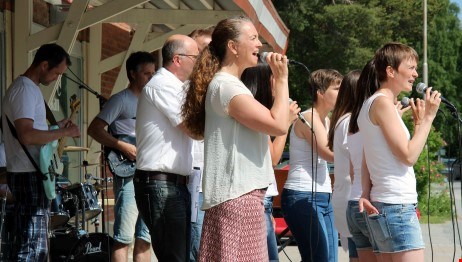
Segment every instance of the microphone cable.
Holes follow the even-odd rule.
[[[448,180],[449,195],[450,201],[450,207],[451,219],[453,242],[453,261],[455,261],[456,253],[456,228],[460,247],[462,252],[462,243],[459,225],[457,221],[457,205],[455,200],[454,185],[455,174],[454,169],[455,164],[459,162],[459,175],[461,172],[460,167],[461,169],[460,161],[462,152],[461,151],[462,147],[461,132],[461,124],[462,120],[460,118],[456,108],[455,107],[451,110],[451,115],[457,119],[457,133],[459,153],[458,158],[453,162],[450,165]],[[432,239],[431,235],[430,220],[430,208],[431,186],[431,179],[429,154],[428,145],[426,145],[427,149],[427,172],[428,182],[427,211],[427,225],[430,244],[431,252],[431,261],[435,260],[434,259],[434,253]],[[442,113],[446,120],[446,114],[441,109],[437,110]],[[462,184],[462,178],[461,180],[461,186]]]

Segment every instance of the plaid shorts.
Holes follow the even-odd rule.
[[[16,236],[15,245],[15,251],[12,259],[16,261],[47,261],[48,251],[48,227],[50,202],[47,198],[44,191],[42,181],[37,175],[37,172],[30,172],[14,173],[8,172],[8,184],[14,198],[14,220],[15,224],[14,235]]]

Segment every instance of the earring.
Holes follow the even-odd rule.
[[[237,59],[239,56],[238,54],[235,55]]]

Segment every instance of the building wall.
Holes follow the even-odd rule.
[[[123,51],[127,50],[131,42],[132,38],[131,32],[129,27],[118,24],[114,24],[104,23],[102,26],[102,49],[101,60],[105,59]],[[101,94],[106,98],[110,97],[114,84],[120,71],[121,67],[118,67],[106,72],[101,75]]]
[[[104,23],[102,33],[102,50],[101,59],[105,59],[120,52],[127,50],[132,39],[131,29],[128,25],[120,24],[114,24]],[[52,16],[50,12],[54,12],[52,6],[48,3],[42,0],[33,0],[33,22],[38,25],[45,27],[50,27],[52,24]],[[100,84],[101,90],[96,90],[108,99],[111,95],[113,87],[121,67],[119,66],[101,75],[101,80]],[[105,211],[108,216],[108,220],[110,224],[113,220],[113,200],[114,196],[112,188],[112,184],[110,184],[108,190],[105,194],[107,198],[111,199],[108,206],[105,207]],[[0,0],[0,12],[7,10],[14,12],[14,0]],[[89,38],[89,30],[85,29],[78,33],[77,41],[92,41]],[[108,226],[107,230],[111,231],[113,226]],[[4,50],[8,52],[13,52],[13,50]],[[111,176],[109,171],[107,171],[108,176]],[[70,181],[74,183],[79,181]],[[85,115],[82,111],[80,114]],[[87,60],[84,56],[83,60]],[[83,75],[81,79],[85,79]],[[25,1],[23,0],[15,0],[18,1]],[[89,118],[88,122],[92,120]],[[102,222],[100,218],[100,223]]]

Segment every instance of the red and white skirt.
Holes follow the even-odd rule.
[[[250,192],[235,199],[229,200],[205,211],[205,216],[202,231],[199,255],[199,261],[203,262],[218,261],[230,261],[234,262],[255,261],[268,261],[268,256],[266,238],[266,224],[264,214],[263,198],[265,194],[266,190],[259,189]]]

